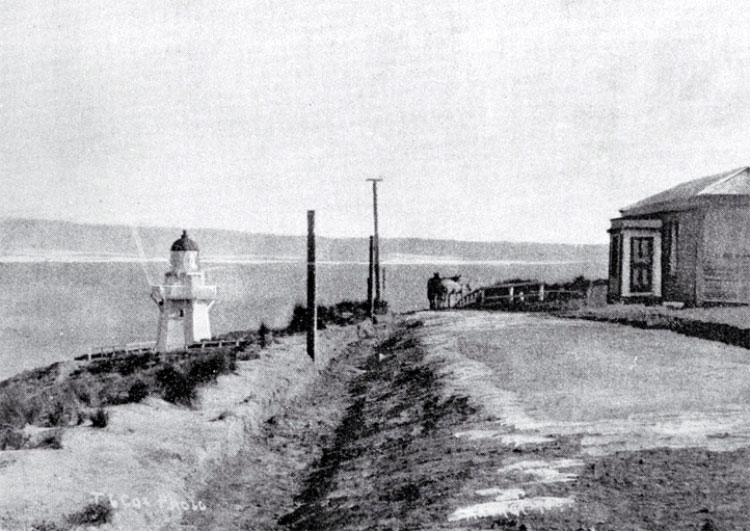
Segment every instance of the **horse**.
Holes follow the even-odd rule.
[[[471,287],[468,281],[461,281],[461,275],[456,275],[454,276],[441,279],[438,295],[438,300],[437,307],[441,309],[446,309],[451,308],[465,295],[472,291]]]
[[[433,277],[428,280],[427,285],[427,293],[429,304],[430,310],[434,310],[438,309],[441,289],[441,284],[442,280],[439,275],[439,273],[435,273]]]

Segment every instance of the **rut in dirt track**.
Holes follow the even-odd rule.
[[[300,504],[296,510],[280,519],[279,523],[293,530],[329,530],[358,528],[381,529],[422,527],[430,523],[445,523],[449,508],[449,496],[467,475],[467,465],[460,459],[445,458],[458,450],[459,444],[451,427],[464,421],[475,412],[465,397],[442,395],[440,380],[433,367],[424,363],[422,351],[406,329],[402,329],[381,345],[363,367],[366,371],[352,382],[349,389],[353,401],[329,445],[304,483],[304,488],[295,501]]]

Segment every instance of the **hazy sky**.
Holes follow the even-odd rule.
[[[371,191],[364,179],[379,176],[382,235],[488,240],[602,242],[617,209],[682,181],[750,164],[750,11],[739,3],[623,1],[472,2],[467,0],[422,2],[180,1],[13,1],[0,1],[0,216],[42,217],[85,221],[232,228],[256,232],[305,233],[305,209],[316,208],[321,236],[366,236],[371,230]]]

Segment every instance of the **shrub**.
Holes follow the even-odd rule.
[[[17,450],[23,448],[29,440],[29,435],[20,430],[7,427],[0,430],[0,450]]]
[[[92,361],[86,366],[87,371],[92,374],[100,374],[114,371],[115,361],[111,358],[103,359]]]
[[[62,400],[58,399],[53,402],[50,410],[47,411],[46,416],[46,425],[52,427],[63,425],[65,423],[66,415],[66,410],[65,405]]]
[[[96,395],[95,389],[92,389],[92,383],[84,379],[80,379],[71,383],[71,390],[77,399],[83,404],[87,406],[91,405],[93,399]]]
[[[28,447],[31,449],[62,449],[62,429],[54,429],[47,431],[36,440],[31,442]]]
[[[268,344],[270,331],[269,327],[263,321],[258,330],[259,343],[261,348],[265,348]]]
[[[16,386],[12,386],[0,395],[0,424],[19,428],[24,426],[27,423],[29,414],[29,406],[23,395],[23,391]]]
[[[133,354],[117,360],[116,366],[113,368],[121,375],[126,376],[134,373],[135,372],[146,370],[151,365],[155,359],[154,354],[148,352],[141,354]]]
[[[133,402],[140,402],[148,396],[150,391],[149,387],[146,383],[141,380],[136,380],[130,387],[128,391],[128,401],[132,403]]]
[[[259,355],[260,345],[248,345],[243,348],[241,347],[236,347],[233,352],[234,354],[235,365],[237,360],[244,361],[259,359]]]
[[[91,503],[78,512],[68,515],[65,519],[68,523],[74,526],[96,525],[100,525],[111,522],[113,514],[113,509],[109,500],[104,500]]]
[[[229,373],[230,372],[235,372],[237,369],[237,351],[233,349],[229,352],[223,354],[225,361],[225,372]]]
[[[215,381],[218,375],[228,371],[227,360],[223,354],[218,353],[209,356],[203,359],[196,359],[189,362],[187,368],[187,379],[194,384],[201,384]]]
[[[171,365],[168,365],[157,372],[156,380],[162,391],[162,395],[165,400],[176,404],[191,405],[197,396],[196,387],[197,383],[188,379],[184,374]]]
[[[92,427],[97,428],[103,428],[108,425],[109,417],[109,413],[105,409],[100,407],[93,413],[90,417],[92,423]]]
[[[331,324],[343,326],[344,325],[355,324],[367,318],[369,309],[366,301],[353,301],[345,300],[331,306],[318,306],[317,311],[317,329],[324,329]],[[298,304],[294,307],[291,319],[284,332],[289,334],[300,333],[306,331],[306,326],[307,312],[306,307]],[[388,306],[386,301],[381,301],[375,309],[376,313],[381,314],[387,313]]]
[[[296,303],[293,310],[291,319],[286,329],[287,332],[292,334],[297,333],[304,332],[306,328],[306,318],[307,312],[306,307]]]

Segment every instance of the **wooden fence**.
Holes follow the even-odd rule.
[[[564,303],[572,300],[585,298],[586,294],[582,292],[562,289],[548,290],[543,282],[529,282],[525,283],[509,283],[479,288],[459,299],[453,307],[459,309],[493,309],[516,308],[543,303],[548,303],[552,304],[557,302]]]
[[[137,343],[132,343],[92,348],[88,353],[74,358],[75,360],[80,361],[90,360],[120,356],[146,353],[155,351],[155,342],[141,342]],[[211,348],[230,347],[228,346],[243,347],[250,343],[246,340],[208,340],[190,344],[183,351],[198,350],[203,350]]]

